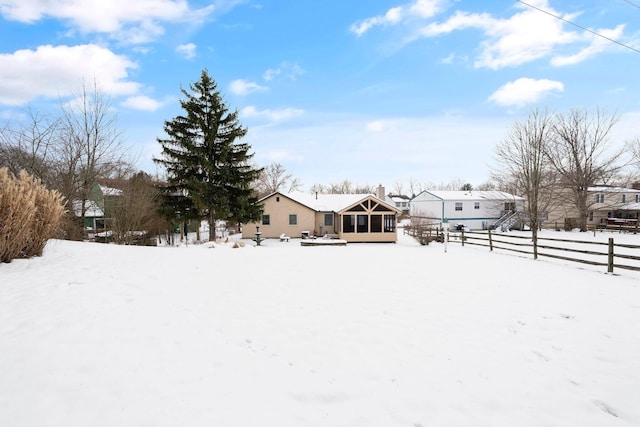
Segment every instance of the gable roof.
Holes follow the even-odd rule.
[[[317,212],[339,212],[360,202],[368,198],[372,198],[388,207],[392,210],[397,211],[397,208],[378,198],[372,194],[311,194],[300,192],[294,192],[286,194],[275,192],[261,199],[260,202],[277,194],[288,198]]]
[[[416,197],[417,197],[421,194],[426,193],[430,194],[442,200],[467,200],[471,201],[486,200],[524,200],[522,197],[501,191],[436,191],[438,190],[430,191],[425,190]]]
[[[89,218],[92,217],[103,217],[104,213],[97,203],[91,200],[85,200],[85,217]],[[74,213],[77,217],[81,217],[82,205],[82,200],[73,200],[72,205]]]
[[[122,195],[123,191],[120,189],[109,187],[99,184],[100,191],[101,191],[104,196],[118,196]]]
[[[409,196],[405,195],[388,194],[386,197],[395,201],[409,201],[411,198]]]

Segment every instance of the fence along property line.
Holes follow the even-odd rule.
[[[538,237],[538,256],[551,258],[597,266],[607,267],[607,272],[612,274],[615,268],[637,271],[640,271],[640,265],[636,266],[616,263],[616,258],[636,261],[640,261],[640,256],[617,252],[616,248],[635,250],[640,249],[640,245],[622,244],[615,244],[613,238],[609,238],[607,242],[595,242],[543,237]],[[489,247],[490,251],[498,249],[525,254],[533,256],[533,244],[530,236],[521,236],[508,234],[496,233],[490,231],[484,232],[472,232],[463,230],[459,233],[451,233],[449,242],[458,242],[464,244]],[[579,249],[558,245],[563,243],[588,248],[593,246],[606,247],[606,252],[587,249]],[[588,256],[583,258],[577,258],[561,254],[565,252],[581,254]],[[556,244],[547,244],[543,242],[559,242]],[[555,253],[547,251],[555,251]]]

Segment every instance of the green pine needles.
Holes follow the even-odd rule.
[[[187,196],[202,218],[207,218],[210,229],[209,240],[215,240],[215,220],[223,220],[241,223],[255,221],[261,217],[262,209],[258,204],[252,186],[261,171],[252,167],[249,162],[253,155],[250,151],[251,145],[239,141],[247,134],[247,128],[242,126],[238,119],[238,110],[230,112],[217,88],[216,82],[210,77],[206,69],[201,72],[200,80],[189,85],[190,90],[180,89],[185,98],[179,101],[185,113],[165,122],[164,127],[166,138],[156,139],[162,146],[162,156],[153,160],[166,168],[169,190],[174,192],[178,191]]]

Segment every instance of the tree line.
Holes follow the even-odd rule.
[[[239,122],[238,110],[229,110],[215,82],[204,68],[198,80],[181,89],[181,114],[163,123],[164,135],[157,138],[162,153],[153,160],[167,172],[163,181],[137,170],[129,159],[110,102],[95,82],[90,86],[84,85],[72,102],[61,105],[59,114],[55,117],[26,110],[27,120],[7,123],[0,131],[0,165],[16,176],[25,171],[63,196],[68,214],[64,229],[66,238],[78,238],[90,202],[92,186],[101,181],[122,190],[117,202],[111,206],[113,240],[122,243],[133,243],[132,231],[146,230],[157,234],[174,227],[177,213],[181,219],[208,220],[211,240],[215,239],[216,222],[221,220],[238,224],[259,220],[262,214],[258,199],[276,191],[300,191],[302,183],[277,162],[261,168],[252,163],[253,154],[250,145],[242,141],[249,130]],[[609,144],[610,133],[620,117],[600,110],[592,111],[576,109],[566,113],[551,113],[546,110],[533,110],[526,119],[515,121],[502,142],[497,145],[495,166],[492,171],[492,180],[476,187],[459,179],[437,185],[420,183],[412,179],[409,183],[410,196],[427,189],[466,190],[504,190],[527,198],[527,217],[533,231],[539,227],[542,213],[548,209],[560,189],[568,190],[580,215],[580,228],[585,229],[589,205],[587,198],[587,187],[608,181],[630,161],[623,156],[628,153],[640,154],[640,141],[614,151]],[[312,185],[309,191],[320,193],[375,193],[375,186],[357,185],[346,179],[335,183]],[[396,182],[390,193],[405,194],[404,186]]]
[[[526,218],[531,229],[534,248],[534,257],[537,257],[537,232],[543,220],[543,215],[556,205],[569,201],[578,213],[578,226],[581,231],[586,231],[589,211],[593,204],[589,197],[589,188],[595,185],[610,183],[626,167],[635,161],[633,154],[637,149],[639,141],[628,141],[616,148],[611,143],[612,131],[620,116],[602,110],[574,109],[567,112],[553,113],[545,109],[534,109],[525,119],[514,121],[505,138],[496,148],[496,165],[493,171],[494,178],[513,193],[523,196],[526,200]]]

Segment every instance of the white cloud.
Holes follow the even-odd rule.
[[[494,20],[492,26],[484,30],[488,38],[481,43],[481,52],[475,63],[476,67],[484,67],[492,69],[497,69],[509,66],[515,66],[551,55],[558,46],[572,44],[580,39],[577,33],[563,30],[563,22],[534,10],[526,10],[514,15],[509,20]],[[559,13],[551,10],[552,13]]]
[[[405,20],[413,18],[419,18],[424,19],[432,17],[442,10],[443,0],[417,0],[413,2],[405,5],[390,8],[385,14],[364,19],[351,25],[350,31],[360,36],[372,28],[379,25],[395,25]]]
[[[454,53],[450,53],[447,57],[442,58],[440,61],[440,63],[445,64],[452,64],[456,58],[456,56]]]
[[[200,9],[191,9],[186,0],[112,0],[108,1],[94,0],[58,0],[54,2],[37,0],[1,0],[0,5],[0,13],[6,19],[30,23],[47,18],[51,18],[63,20],[83,32],[108,34],[116,39],[132,44],[146,42],[164,33],[161,23],[178,22],[188,22],[194,25],[200,23],[214,12],[215,7],[210,5]]]
[[[538,101],[550,92],[564,92],[564,86],[562,82],[545,79],[520,78],[504,85],[490,96],[488,100],[503,106],[521,106]]]
[[[271,81],[280,76],[293,81],[297,79],[301,75],[305,73],[305,71],[299,64],[285,61],[275,68],[270,68],[266,70],[263,74],[263,79],[266,81]]]
[[[138,95],[140,96],[133,96],[126,99],[122,104],[125,107],[136,110],[147,111],[155,111],[162,107],[165,104],[146,96]]]
[[[176,52],[178,53],[187,59],[193,59],[196,55],[196,45],[193,43],[186,43],[188,44],[183,44],[176,47]]]
[[[602,37],[599,37],[595,35],[588,35],[587,37],[591,40],[591,44],[577,53],[572,55],[554,57],[551,62],[553,66],[562,66],[571,65],[582,62],[587,59],[592,57],[612,47],[612,42]],[[598,33],[610,39],[618,39],[623,33],[625,26],[621,24],[614,29],[603,29],[597,30]]]
[[[284,121],[296,117],[298,117],[304,114],[304,110],[300,109],[292,108],[277,109],[277,110],[266,109],[261,111],[257,110],[255,106],[248,106],[241,110],[241,115],[246,118],[252,118],[265,119],[269,121],[275,122]]]
[[[454,31],[467,29],[470,28],[477,28],[487,30],[491,28],[496,22],[496,20],[486,13],[480,14],[474,14],[461,11],[457,11],[448,19],[441,23],[434,22],[422,28],[418,32],[418,34],[424,37],[432,37],[450,33]]]
[[[366,123],[366,130],[374,133],[378,133],[392,129],[395,127],[395,122],[388,120],[375,120]]]
[[[486,37],[480,44],[479,48],[480,52],[475,62],[475,67],[495,69],[518,65],[551,55],[557,46],[571,44],[580,39],[577,33],[565,31],[562,22],[536,10],[526,9],[506,19],[497,19],[486,13],[478,14],[458,11],[446,20],[438,23],[432,23],[422,28],[417,34],[422,37],[434,37],[465,29],[477,29],[482,31]],[[552,14],[556,12],[551,9]]]
[[[360,36],[373,27],[377,25],[381,25],[396,24],[401,20],[402,16],[402,7],[396,7],[388,10],[386,14],[369,18],[354,24],[350,28],[356,35]]]
[[[234,95],[244,96],[254,92],[263,91],[267,91],[268,89],[267,87],[259,85],[254,82],[250,82],[242,79],[238,79],[231,82],[230,86],[230,90]]]
[[[406,25],[406,33],[402,39],[402,44],[410,43],[421,38],[439,37],[457,31],[472,29],[479,30],[483,35],[477,50],[478,54],[474,64],[478,68],[497,69],[516,66],[543,58],[552,58],[551,63],[556,66],[578,63],[605,50],[615,48],[615,44],[598,37],[579,31],[566,30],[568,24],[559,19],[516,2],[517,12],[506,19],[497,18],[487,13],[474,13],[458,10],[445,20],[425,23],[421,28],[415,29],[413,25]],[[417,1],[411,6],[400,6],[391,20],[386,14],[366,19],[352,25],[351,31],[360,36],[376,25],[406,24],[420,20],[427,20],[437,15],[443,8],[440,1]],[[530,1],[533,5],[565,20],[574,20],[580,13],[569,14],[560,12],[552,8],[546,0]],[[613,29],[599,29],[598,32],[613,39],[620,38],[625,27],[621,25]],[[566,49],[580,50],[576,53],[560,56],[555,53],[560,46]],[[589,45],[584,47],[586,41]]]
[[[117,55],[108,49],[92,44],[74,46],[55,46],[47,45],[38,47],[35,51],[27,49],[19,50],[11,54],[0,54],[0,104],[11,105],[24,105],[36,97],[57,98],[79,91],[84,82],[96,81],[103,92],[110,95],[133,95],[139,90],[140,84],[127,80],[129,70],[137,68],[137,64],[123,56]]]

